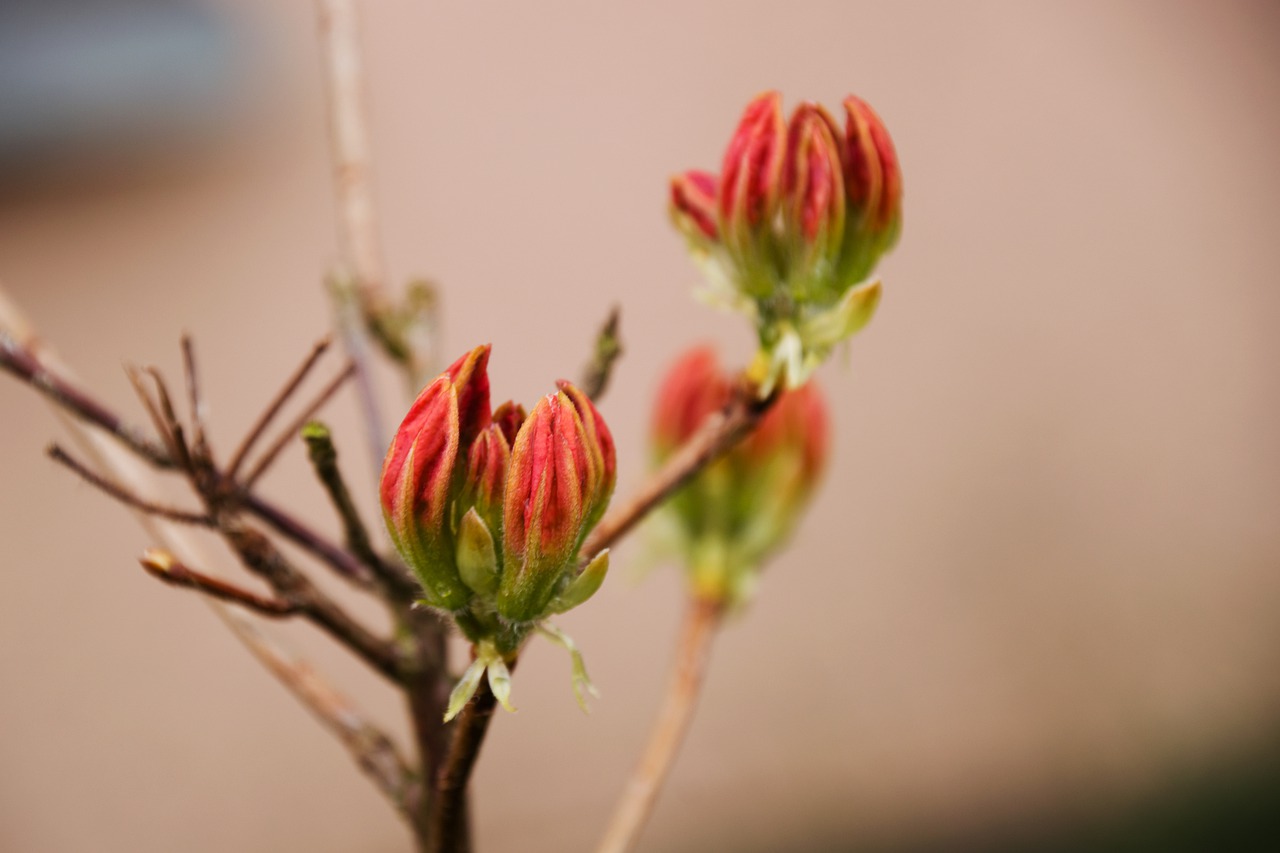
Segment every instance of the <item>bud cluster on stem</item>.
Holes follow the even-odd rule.
[[[778,92],[763,92],[748,105],[725,152],[720,175],[689,170],[671,180],[669,209],[675,226],[685,235],[694,257],[708,277],[712,299],[749,315],[755,323],[762,351],[752,371],[764,396],[781,380],[789,387],[800,386],[836,344],[852,335],[870,320],[879,300],[880,284],[869,278],[879,258],[893,247],[901,227],[902,180],[895,149],[882,121],[865,101],[851,95],[844,101],[844,127],[823,107],[809,102],[800,104],[785,122]]]
[[[483,345],[461,357],[422,391],[403,421],[386,454],[379,488],[384,518],[393,543],[422,584],[424,604],[447,613],[475,648],[475,659],[450,704],[449,717],[461,710],[487,671],[494,694],[509,708],[509,669],[523,641],[550,616],[574,608],[595,594],[608,570],[608,551],[602,552],[579,573],[576,568],[581,543],[605,511],[616,480],[615,448],[609,429],[589,399],[569,381],[559,381],[557,392],[543,397],[529,413],[511,401],[491,410],[487,366],[491,347]],[[575,689],[586,679],[575,649]]]
[[[752,434],[698,474],[670,499],[670,515],[674,520],[676,542],[686,564],[695,595],[701,599],[737,604],[749,599],[759,567],[788,538],[820,479],[828,458],[829,422],[825,401],[813,380],[797,389],[783,391]],[[705,419],[722,409],[732,392],[731,381],[711,347],[697,347],[680,358],[671,368],[659,391],[651,436],[655,461],[661,464],[697,431]]]

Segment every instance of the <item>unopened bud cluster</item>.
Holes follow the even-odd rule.
[[[753,433],[721,458],[701,471],[671,499],[669,514],[674,520],[676,542],[688,565],[695,594],[712,600],[739,603],[749,598],[760,565],[789,537],[820,479],[827,461],[829,425],[826,404],[813,381],[795,389],[782,391]],[[690,351],[674,364],[659,390],[652,435],[655,458],[660,464],[686,442],[709,416],[723,409],[733,392],[732,381],[723,370],[713,349],[702,347]]]
[[[853,95],[844,100],[844,127],[820,105],[802,102],[785,122],[778,92],[765,92],[750,102],[725,152],[720,175],[692,170],[671,180],[670,215],[709,278],[713,296],[754,319],[761,342],[761,357],[754,369],[765,394],[780,380],[792,388],[802,384],[835,344],[851,336],[870,319],[880,296],[879,282],[868,280],[879,258],[894,245],[901,227],[902,179],[893,143],[875,111]]]
[[[616,464],[612,435],[590,400],[572,384],[561,380],[556,393],[543,397],[530,413],[511,401],[491,410],[487,365],[491,349],[485,344],[464,355],[422,391],[401,424],[385,458],[379,490],[384,517],[394,545],[421,582],[425,604],[449,613],[478,651],[470,691],[474,690],[487,666],[495,693],[506,703],[507,667],[527,634],[549,616],[579,605],[596,592],[608,568],[606,551],[579,573],[577,566],[580,546],[605,510],[615,484]]]

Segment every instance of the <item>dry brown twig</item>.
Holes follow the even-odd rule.
[[[111,475],[111,482],[134,495],[152,491],[149,466],[165,469],[174,465],[164,452],[140,432],[78,389],[20,311],[0,287],[0,366],[43,393],[83,453]],[[363,711],[324,679],[310,664],[260,629],[252,617],[205,595],[203,599],[228,629],[324,726],[337,735],[362,770],[408,819],[412,820],[405,804],[411,801],[417,782],[389,737],[367,718]],[[152,539],[163,544],[167,551],[190,563],[203,563],[200,550],[181,526],[133,507],[136,519]],[[102,428],[103,433],[86,428],[87,423]]]
[[[712,642],[718,630],[724,611],[723,603],[694,597],[690,600],[677,646],[677,657],[665,692],[663,704],[641,757],[628,782],[611,818],[597,853],[626,853],[633,848],[655,805],[658,795],[691,724],[709,662]]]

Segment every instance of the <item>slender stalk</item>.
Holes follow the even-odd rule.
[[[326,337],[317,342],[302,364],[297,368],[259,416],[233,455],[226,469],[226,475],[229,480],[235,480],[241,467],[255,443],[262,435],[287,401],[298,388],[330,345],[330,340]]]
[[[323,51],[330,124],[330,143],[339,226],[344,256],[355,277],[356,292],[354,301],[337,293],[339,327],[346,348],[356,367],[356,378],[372,461],[378,463],[386,439],[374,387],[365,328],[375,319],[385,317],[390,310],[376,208],[373,199],[371,161],[357,8],[354,0],[317,0],[318,19]]]
[[[598,402],[607,390],[615,363],[624,352],[619,332],[620,320],[620,309],[615,306],[598,332],[594,344],[591,358],[583,372],[580,388],[593,401]]]
[[[267,597],[242,588],[223,580],[192,569],[178,561],[170,553],[157,549],[150,549],[138,561],[151,575],[168,584],[197,590],[220,600],[239,605],[266,617],[277,618],[295,615],[302,611],[301,603],[293,600]]]
[[[121,486],[94,472],[73,457],[59,445],[53,444],[47,450],[47,455],[56,462],[64,466],[104,493],[130,508],[174,522],[208,527],[214,524],[212,517],[204,513],[189,511],[149,501],[138,496]]]
[[[317,420],[304,425],[301,435],[308,448],[308,455],[317,477],[326,491],[343,525],[346,548],[377,574],[383,567],[383,562],[374,550],[366,527],[353,500],[338,464],[338,455],[329,427]],[[398,577],[381,578],[394,591],[398,591]]]
[[[754,388],[741,381],[730,400],[722,411],[706,419],[697,432],[654,474],[627,500],[608,513],[587,539],[581,550],[584,565],[603,549],[608,547],[627,533],[650,512],[701,470],[746,437],[777,398],[776,394],[762,400],[757,399]]]
[[[290,563],[265,535],[234,520],[219,518],[219,532],[237,554],[246,568],[266,580],[281,598],[299,603],[300,613],[349,649],[368,665],[397,685],[400,680],[400,656],[395,645],[390,641],[379,638],[358,622],[319,589],[309,578]]]
[[[439,772],[431,805],[427,848],[434,853],[467,853],[470,849],[468,805],[467,792],[469,781],[490,723],[497,707],[497,701],[486,679],[481,684],[475,696],[458,717],[447,757]]]
[[[689,603],[676,653],[675,665],[668,684],[662,707],[645,749],[616,807],[597,853],[625,853],[634,847],[651,812],[681,744],[691,723],[710,658],[711,645],[725,611],[721,602],[694,597]]]
[[[349,362],[345,368],[326,385],[316,397],[282,432],[280,436],[270,445],[243,480],[242,489],[248,491],[267,470],[282,450],[291,442],[297,439],[302,427],[313,418],[317,411],[325,405],[347,380],[351,378],[355,371],[354,363]]]
[[[159,467],[173,467],[173,462],[164,449],[149,438],[138,428],[125,422],[97,401],[65,381],[46,365],[35,352],[6,330],[0,327],[0,367],[39,391],[64,410],[81,421],[94,424],[122,443],[131,450]],[[7,318],[0,316],[0,322]]]

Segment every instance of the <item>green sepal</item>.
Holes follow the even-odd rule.
[[[499,656],[488,663],[487,669],[490,688],[495,697],[506,711],[514,713],[517,709],[510,702],[511,686],[511,678],[509,668],[503,659]]]
[[[807,349],[819,352],[823,357],[836,344],[847,339],[864,327],[871,319],[879,303],[881,295],[881,284],[878,279],[861,283],[849,289],[834,306],[808,317],[800,327],[800,336]]]
[[[450,695],[443,722],[448,722],[458,715],[473,697],[485,673],[487,664],[485,660],[478,656],[468,667]]]
[[[549,612],[558,614],[566,612],[584,603],[596,593],[602,584],[608,571],[609,563],[609,550],[605,549],[599,553],[567,587],[550,603]]]
[[[486,523],[473,506],[461,519],[457,536],[456,561],[459,576],[466,586],[478,594],[487,595],[496,591],[499,583],[499,574],[494,539]]]
[[[599,699],[600,694],[588,676],[581,653],[571,638],[557,627],[549,622],[543,622],[538,625],[539,632],[558,645],[565,649],[570,655],[572,671],[572,685],[576,699],[581,709],[586,713],[590,711],[586,699],[587,694]]]

